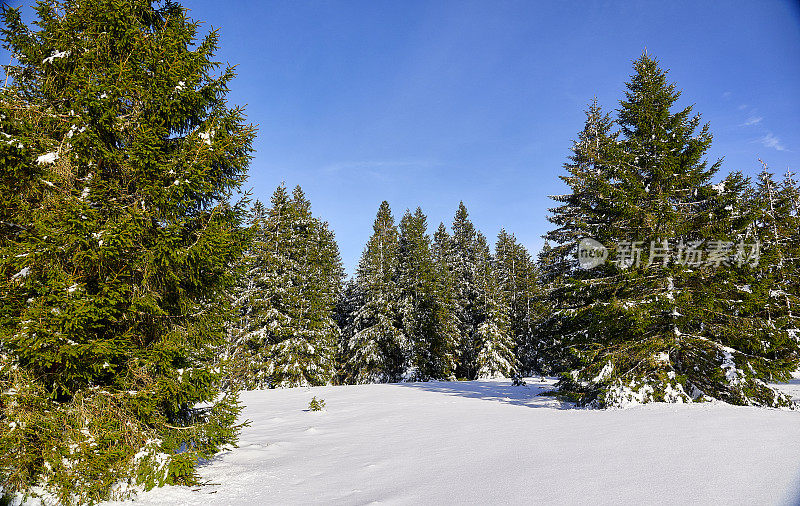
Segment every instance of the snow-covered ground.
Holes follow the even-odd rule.
[[[525,387],[512,387],[508,381],[445,382],[305,388],[246,392],[244,416],[253,423],[242,432],[240,448],[227,452],[201,468],[202,477],[212,484],[201,487],[163,487],[137,496],[140,504],[448,504],[797,504],[800,500],[800,412],[730,406],[714,403],[687,405],[654,404],[623,410],[578,410],[535,394],[552,387],[553,381],[535,379]],[[312,396],[326,400],[327,411],[311,412],[306,409]],[[800,376],[791,387],[800,398]]]
[[[793,399],[800,402],[800,370],[799,370],[793,374],[794,379],[790,380],[788,383],[784,384],[773,385],[783,390],[792,396]]]

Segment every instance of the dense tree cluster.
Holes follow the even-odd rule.
[[[551,364],[566,371],[559,390],[583,403],[608,407],[651,401],[683,402],[714,398],[737,404],[788,406],[791,400],[768,386],[767,382],[787,379],[799,362],[797,298],[798,185],[789,174],[779,185],[765,169],[754,185],[738,171],[727,175],[717,184],[711,184],[722,162],[710,164],[703,158],[712,140],[709,129],[689,107],[676,111],[672,109],[680,94],[655,59],[643,54],[634,64],[634,72],[614,120],[594,102],[587,112],[586,123],[575,144],[563,178],[571,192],[557,197],[549,218],[556,228],[549,232],[541,261],[550,312],[539,324],[538,336],[553,352]],[[611,248],[609,261],[590,269],[580,268],[578,244],[589,237]]]
[[[654,401],[687,402],[717,399],[739,405],[792,406],[768,383],[787,379],[800,365],[800,185],[792,172],[778,179],[765,165],[754,181],[737,171],[720,177],[721,163],[705,160],[713,136],[691,107],[674,110],[680,94],[653,57],[638,58],[624,98],[613,116],[592,102],[562,175],[569,192],[556,198],[544,247],[535,259],[508,231],[500,230],[493,249],[460,203],[449,230],[442,222],[431,236],[423,210],[406,211],[397,224],[387,201],[381,203],[354,277],[346,281],[334,235],[325,221],[313,215],[304,191],[278,186],[268,205],[241,196],[255,131],[225,98],[234,70],[215,64],[216,31],[198,40],[198,26],[177,3],[140,0],[39,2],[35,32],[24,23],[17,10],[3,8],[3,43],[14,55],[0,103],[0,493],[27,493],[64,503],[91,503],[159,485],[197,483],[196,465],[237,440],[238,390],[334,384],[514,377],[533,374],[559,374],[558,395],[599,408]],[[585,256],[587,244],[608,258]]]
[[[243,274],[235,292],[235,305],[240,317],[233,329],[227,353],[232,383],[248,389],[283,386],[325,385],[334,379],[339,327],[334,319],[333,311],[340,291],[343,274],[337,245],[327,223],[312,216],[309,202],[299,186],[290,194],[281,185],[273,194],[269,210],[256,200],[251,212],[251,243],[242,260]]]
[[[427,219],[420,208],[405,213],[397,225],[387,202],[381,204],[354,279],[342,288],[342,271],[335,243],[325,224],[296,212],[309,209],[300,189],[289,199],[283,187],[278,187],[268,210],[258,203],[253,207],[252,228],[256,238],[247,254],[237,305],[242,316],[234,330],[229,354],[239,366],[233,377],[244,388],[327,384],[331,382],[356,383],[419,381],[434,379],[509,377],[519,375],[523,369],[517,350],[525,350],[529,357],[535,352],[532,333],[539,290],[535,265],[526,250],[511,234],[501,231],[496,252],[493,256],[483,235],[475,230],[462,203],[453,224],[453,236],[441,223],[433,239],[427,233]],[[533,368],[531,359],[523,367]]]
[[[334,373],[325,377],[328,382],[357,383],[512,377],[523,374],[560,374],[559,394],[584,404],[610,407],[650,401],[685,402],[714,398],[737,404],[789,406],[791,401],[767,385],[787,378],[800,362],[798,346],[798,184],[790,173],[778,184],[765,166],[755,183],[736,171],[714,184],[722,162],[710,164],[703,158],[711,143],[710,130],[689,107],[673,112],[679,93],[655,60],[645,54],[634,63],[634,72],[615,119],[592,102],[562,178],[571,192],[557,197],[549,218],[554,225],[536,262],[505,229],[499,233],[494,250],[472,223],[462,202],[449,230],[441,223],[432,237],[428,234],[426,217],[420,209],[406,212],[397,225],[387,202],[381,204],[354,278],[342,289],[339,277],[330,278],[329,293],[340,293],[335,308],[328,299],[320,306],[323,320],[338,323]],[[579,245],[586,238],[608,247],[608,260],[587,269],[581,263]],[[322,369],[330,367],[330,339],[317,340],[308,359]],[[272,335],[277,324],[255,317],[253,335]],[[274,290],[260,290],[258,297],[275,300],[285,283],[277,283]],[[282,245],[272,243],[265,251],[282,252]]]
[[[427,220],[421,209],[406,212],[396,228],[387,202],[383,202],[379,209],[370,239],[359,264],[354,284],[340,303],[347,308],[343,313],[343,349],[347,361],[343,381],[361,382],[514,376],[522,371],[516,354],[518,342],[526,345],[531,338],[530,327],[520,324],[512,327],[511,318],[516,323],[531,320],[537,286],[532,282],[536,274],[530,257],[512,235],[502,232],[502,260],[519,263],[519,268],[501,276],[502,263],[490,251],[484,236],[473,227],[463,202],[459,207],[452,226],[452,236],[441,223],[432,240],[427,231]],[[527,297],[529,304],[517,303],[517,295],[521,301]]]

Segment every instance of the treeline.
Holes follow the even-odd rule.
[[[504,230],[499,233],[493,253],[484,235],[475,229],[462,202],[449,231],[442,223],[431,238],[423,210],[406,211],[397,225],[387,202],[381,204],[355,276],[343,285],[343,272],[335,241],[325,222],[311,216],[308,202],[298,186],[290,198],[282,185],[274,192],[269,210],[256,201],[251,218],[253,244],[246,254],[236,305],[242,318],[232,333],[232,345],[228,355],[234,367],[233,380],[246,388],[428,380],[435,379],[510,377],[538,370],[533,326],[539,315],[540,290],[535,263],[525,248]]]
[[[256,238],[248,257],[257,267],[248,267],[239,302],[242,323],[234,330],[234,354],[242,386],[255,387],[509,377],[531,374],[561,374],[558,394],[583,404],[617,406],[650,401],[686,402],[714,398],[737,404],[789,406],[792,402],[767,384],[786,379],[800,365],[799,328],[800,187],[790,172],[779,181],[764,165],[755,182],[735,171],[713,184],[722,164],[704,159],[713,136],[691,107],[671,111],[680,94],[654,58],[644,55],[636,61],[626,95],[614,117],[592,102],[562,177],[570,192],[557,197],[548,217],[554,228],[545,235],[546,243],[536,260],[504,229],[493,248],[471,222],[462,202],[449,230],[441,223],[431,238],[423,210],[406,211],[397,225],[387,202],[382,203],[354,277],[345,284],[335,242],[322,221],[308,227],[307,202],[298,188],[292,201],[280,186],[265,219],[259,203],[252,222]],[[604,247],[606,260],[590,266],[581,265],[579,246],[587,238]]]
[[[317,217],[303,191],[278,188],[269,204],[248,206],[242,192],[256,131],[225,98],[235,70],[216,64],[217,31],[198,39],[200,27],[176,2],[39,1],[30,27],[16,9],[0,9],[2,44],[14,55],[0,97],[0,439],[0,504],[21,493],[64,504],[94,503],[163,484],[198,484],[197,465],[236,442],[240,428],[237,388],[529,375],[534,372],[560,375],[558,394],[586,405],[619,406],[634,402],[721,400],[736,404],[791,406],[791,401],[768,385],[787,378],[800,364],[800,185],[791,173],[778,179],[765,168],[754,182],[737,171],[719,178],[720,162],[705,161],[712,134],[690,107],[673,111],[679,93],[653,58],[641,56],[614,117],[593,103],[564,170],[568,193],[556,197],[544,248],[535,259],[509,233],[500,232],[493,250],[460,205],[450,229],[441,224],[431,236],[422,210],[406,211],[397,225],[387,202],[381,205],[355,276],[346,282],[333,232]],[[604,261],[587,268],[579,247],[590,238],[608,247]]]

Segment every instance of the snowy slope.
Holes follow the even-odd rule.
[[[529,387],[511,387],[508,381],[446,382],[286,389],[243,393],[244,416],[253,422],[242,434],[240,448],[224,454],[200,469],[204,479],[215,484],[199,488],[167,487],[139,495],[137,504],[364,504],[374,502],[389,504],[473,504],[522,503],[571,504],[668,503],[793,504],[800,501],[800,412],[734,407],[722,404],[673,405],[657,404],[622,410],[597,411],[569,409],[550,398],[534,396],[553,382],[528,381]],[[326,399],[326,412],[305,411],[312,396]]]

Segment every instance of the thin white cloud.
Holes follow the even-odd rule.
[[[751,116],[743,123],[739,125],[742,126],[750,126],[760,124],[763,119],[763,117]]]
[[[726,91],[722,93],[722,98],[726,100],[730,99],[732,96],[732,92],[730,91]]]
[[[746,104],[740,104],[738,107],[739,110],[743,110],[747,108],[749,106]]]
[[[769,131],[765,136],[759,139],[759,142],[766,147],[775,149],[779,151],[786,151],[786,147],[781,144],[780,139],[775,136]]]

